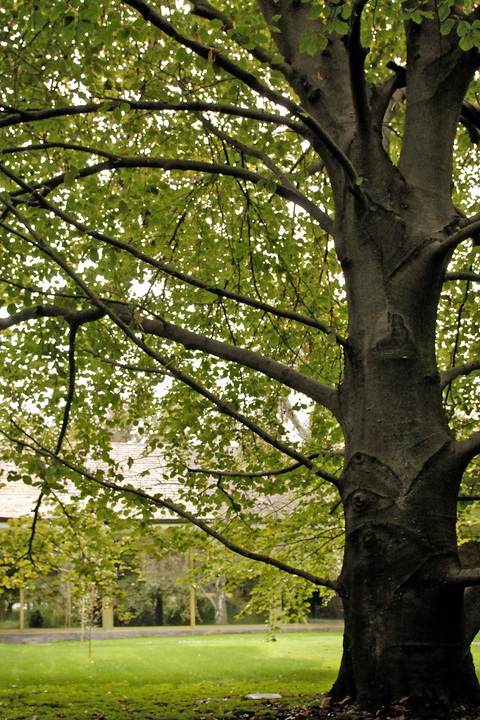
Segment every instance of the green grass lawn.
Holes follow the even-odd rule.
[[[94,641],[92,657],[88,654],[88,645],[77,642],[56,642],[49,645],[22,645],[0,644],[0,720],[152,720],[202,720],[238,718],[240,712],[255,711],[257,717],[274,718],[278,703],[289,706],[304,705],[315,701],[333,684],[341,657],[341,632],[282,633],[274,643],[262,635],[243,634],[206,636],[142,638]],[[283,700],[270,702],[245,700],[247,693],[279,692]],[[480,667],[480,645],[473,645],[473,652],[477,667]]]
[[[335,677],[341,654],[341,632],[309,632],[305,633],[285,633],[272,642],[263,635],[244,634],[186,637],[159,637],[94,641],[91,659],[88,653],[88,645],[77,642],[56,642],[49,645],[24,645],[0,644],[0,720],[55,720],[59,719],[115,720],[131,717],[153,720],[233,717],[232,713],[241,709],[268,709],[268,704],[244,700],[245,694],[268,692],[280,693],[286,703],[299,704],[301,695],[313,700],[330,687]]]

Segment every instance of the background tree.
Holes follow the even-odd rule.
[[[124,609],[123,602],[126,598],[126,592],[119,581],[128,573],[131,581],[133,576],[140,577],[140,560],[145,550],[146,538],[138,535],[135,527],[130,527],[116,517],[112,526],[103,519],[99,521],[91,508],[62,504],[46,518],[36,518],[36,526],[33,535],[30,518],[10,520],[7,527],[3,529],[0,556],[0,594],[8,598],[12,591],[23,588],[29,610],[27,620],[31,621],[32,611],[40,614],[37,626],[54,627],[61,625],[80,624],[83,630],[92,628],[92,622],[101,621],[102,599],[108,600],[116,605],[117,615],[123,620],[129,620],[133,615]]]
[[[341,595],[345,611],[344,659],[332,695],[383,704],[405,696],[452,701],[480,698],[468,644],[477,628],[465,614],[464,589],[480,582],[479,570],[461,568],[457,552],[456,505],[462,481],[475,493],[475,459],[480,450],[475,393],[479,357],[475,287],[478,280],[475,149],[480,125],[475,93],[480,27],[479,8],[468,0],[302,2],[295,0],[152,2],[137,0],[10,2],[2,4],[2,157],[2,292],[3,431],[24,474],[37,477],[41,494],[61,488],[66,476],[77,474],[80,496],[93,495],[101,509],[120,491],[127,512],[147,522],[155,506],[171,509],[232,549]],[[99,474],[88,471],[87,455],[107,460],[109,419],[125,409],[125,425],[136,423],[147,439],[146,450],[159,445],[171,455],[171,472],[186,477],[178,499],[125,486],[118,468]],[[345,512],[345,553],[340,576],[323,546],[340,532],[339,501]]]

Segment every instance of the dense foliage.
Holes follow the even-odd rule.
[[[226,74],[213,60],[222,43],[230,45],[239,73],[249,58],[252,40],[268,42],[260,12],[245,6],[226,34],[220,21],[207,22],[183,5],[164,10],[169,23],[215,50],[206,58],[165,37],[125,4],[70,3],[66,14],[62,4],[41,3],[30,13],[24,3],[2,9],[6,27],[1,48],[12,76],[3,96],[4,170],[7,209],[2,222],[2,303],[14,325],[2,334],[6,392],[2,396],[5,437],[28,445],[13,445],[29,483],[34,475],[46,496],[59,491],[68,468],[37,456],[36,449],[53,453],[61,445],[61,458],[84,468],[86,457],[106,457],[112,427],[130,426],[145,439],[146,452],[158,446],[172,458],[172,473],[185,476],[184,501],[194,502],[202,516],[223,514],[233,540],[309,570],[334,569],[325,547],[342,533],[337,496],[323,479],[301,467],[302,457],[316,452],[321,437],[323,467],[336,473],[341,465],[342,438],[326,410],[254,370],[267,357],[334,385],[341,379],[341,356],[335,334],[345,330],[344,290],[330,236],[318,225],[313,200],[328,208],[331,194],[308,140],[268,96],[267,85],[258,92]],[[205,353],[135,332],[136,327],[117,327],[126,309],[142,317],[163,318],[204,336]],[[212,356],[207,337],[222,341],[233,351],[241,346],[255,354],[246,367]],[[261,71],[278,93],[287,91],[279,71],[253,60],[252,71]],[[109,494],[83,478],[78,493],[105,505]],[[97,319],[103,312],[77,316],[97,298],[114,316]],[[12,118],[13,110],[47,109],[46,119]],[[249,538],[259,514],[269,522],[262,548],[258,534]],[[139,504],[145,521],[154,508],[128,495],[126,504]],[[224,477],[185,471],[191,467],[227,471]],[[26,201],[25,188],[15,182],[27,183],[43,200]],[[290,453],[300,467],[283,475]],[[162,167],[170,159],[181,158],[179,169]],[[136,157],[131,168],[117,169],[127,157]],[[15,324],[36,313],[46,319]],[[173,374],[188,382],[171,382]]]

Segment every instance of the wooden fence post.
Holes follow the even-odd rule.
[[[24,611],[25,607],[25,590],[23,584],[19,590],[19,603],[20,607],[19,612],[19,627],[20,631],[25,631],[25,615]]]
[[[192,581],[190,587],[190,628],[194,629],[196,625],[196,619],[195,596],[195,589]],[[194,561],[193,552],[189,552],[189,568],[190,572],[193,572],[194,566]]]

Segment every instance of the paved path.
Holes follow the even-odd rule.
[[[231,625],[229,626],[199,626],[192,628],[187,626],[143,627],[121,627],[110,630],[93,629],[92,636],[93,640],[132,638],[137,637],[196,636],[201,635],[224,634],[257,633],[265,633],[268,629],[262,625]],[[29,644],[48,644],[58,641],[81,640],[81,633],[79,629],[27,629],[23,631],[15,630],[0,630],[0,643]],[[343,630],[343,621],[330,620],[319,623],[303,624],[293,624],[282,627],[281,632],[305,632]],[[89,635],[85,633],[85,639]]]

